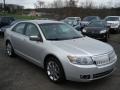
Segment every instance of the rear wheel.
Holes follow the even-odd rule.
[[[64,76],[64,72],[62,66],[58,60],[59,59],[57,59],[54,57],[49,57],[47,60],[45,67],[46,73],[48,77],[52,82],[57,83],[61,82],[65,79]]]
[[[10,42],[9,41],[6,45],[6,51],[7,55],[11,57],[15,55],[13,48]]]

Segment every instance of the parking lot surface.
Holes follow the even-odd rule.
[[[0,40],[0,90],[120,90],[119,88],[120,86],[120,43],[115,40],[114,40],[111,38],[116,36],[115,35],[111,35],[110,39],[108,43],[112,45],[114,48],[116,52],[118,57],[117,68],[115,72],[110,76],[106,78],[90,82],[87,83],[75,82],[66,81],[61,84],[55,84],[48,80],[48,79],[43,70],[35,65],[17,56],[13,58],[8,57],[5,53],[5,48],[3,43],[3,39],[1,37]],[[117,38],[120,38],[118,34],[118,36],[116,35]]]

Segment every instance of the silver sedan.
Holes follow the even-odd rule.
[[[115,66],[117,59],[117,57],[113,48],[109,45],[100,41],[84,36],[79,32],[70,26],[64,23],[56,21],[44,20],[33,20],[31,21],[23,21],[19,22],[14,25],[8,30],[5,33],[5,41],[6,49],[8,56],[12,57],[16,54],[39,66],[45,69],[45,71],[47,75],[50,80],[56,83],[64,80],[81,81],[85,81],[83,82],[99,79],[105,77],[109,75],[115,70]]]

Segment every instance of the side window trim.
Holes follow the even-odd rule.
[[[11,31],[12,31],[18,34],[24,35],[25,33],[26,22],[21,22],[19,23],[18,23],[13,27]],[[23,32],[24,30],[23,34],[19,33],[14,30],[19,24],[25,24],[24,28]]]

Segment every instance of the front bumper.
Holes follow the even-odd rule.
[[[84,33],[82,34],[92,38],[98,39],[102,39],[106,38],[107,34],[106,36],[106,33],[102,34],[98,34],[92,33],[94,34],[90,33]]]
[[[101,66],[93,65],[74,65],[69,63],[69,67],[67,67],[68,65],[65,66],[65,71],[67,81],[68,80],[82,82],[87,82],[98,79],[105,77],[109,75],[115,70],[116,62],[118,60],[113,61],[115,62],[105,65]]]

